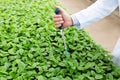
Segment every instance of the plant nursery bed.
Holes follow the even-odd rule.
[[[53,7],[56,5],[61,5],[56,2],[56,0],[0,0],[0,80],[120,80],[120,68],[111,61],[112,57],[108,54],[109,52],[108,51],[104,49],[93,40],[85,30],[80,30],[80,31],[73,27],[70,27],[66,29],[64,29],[64,32],[67,44],[69,56],[70,57],[66,57],[66,54],[65,54],[63,41],[61,37],[60,30],[54,28],[53,18],[52,20],[55,8]]]

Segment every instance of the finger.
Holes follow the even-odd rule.
[[[55,22],[55,25],[59,25],[64,23],[64,21],[58,21],[60,22]]]
[[[58,28],[62,25],[60,24],[54,26],[56,27],[54,28]]]
[[[63,20],[63,18],[54,18],[54,22],[64,21]]]
[[[55,13],[54,18],[62,18],[62,15],[56,15]]]

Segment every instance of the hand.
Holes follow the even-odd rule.
[[[72,19],[68,13],[63,9],[61,7],[57,6],[56,8],[59,8],[61,13],[58,15],[55,14],[53,18],[55,25],[56,28],[59,28],[62,23],[63,27],[64,28],[68,27],[72,25],[73,25]]]

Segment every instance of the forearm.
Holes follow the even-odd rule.
[[[102,19],[107,16],[111,13],[117,8],[118,4],[118,0],[109,0],[111,1],[107,0],[99,0],[97,1],[89,7],[88,8],[81,11],[72,15],[71,15],[73,22],[73,23],[78,29],[82,29],[84,27],[89,25]]]

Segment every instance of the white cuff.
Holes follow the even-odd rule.
[[[75,15],[71,15],[71,17],[73,21],[73,25],[80,30],[81,29],[79,21],[76,17]]]

